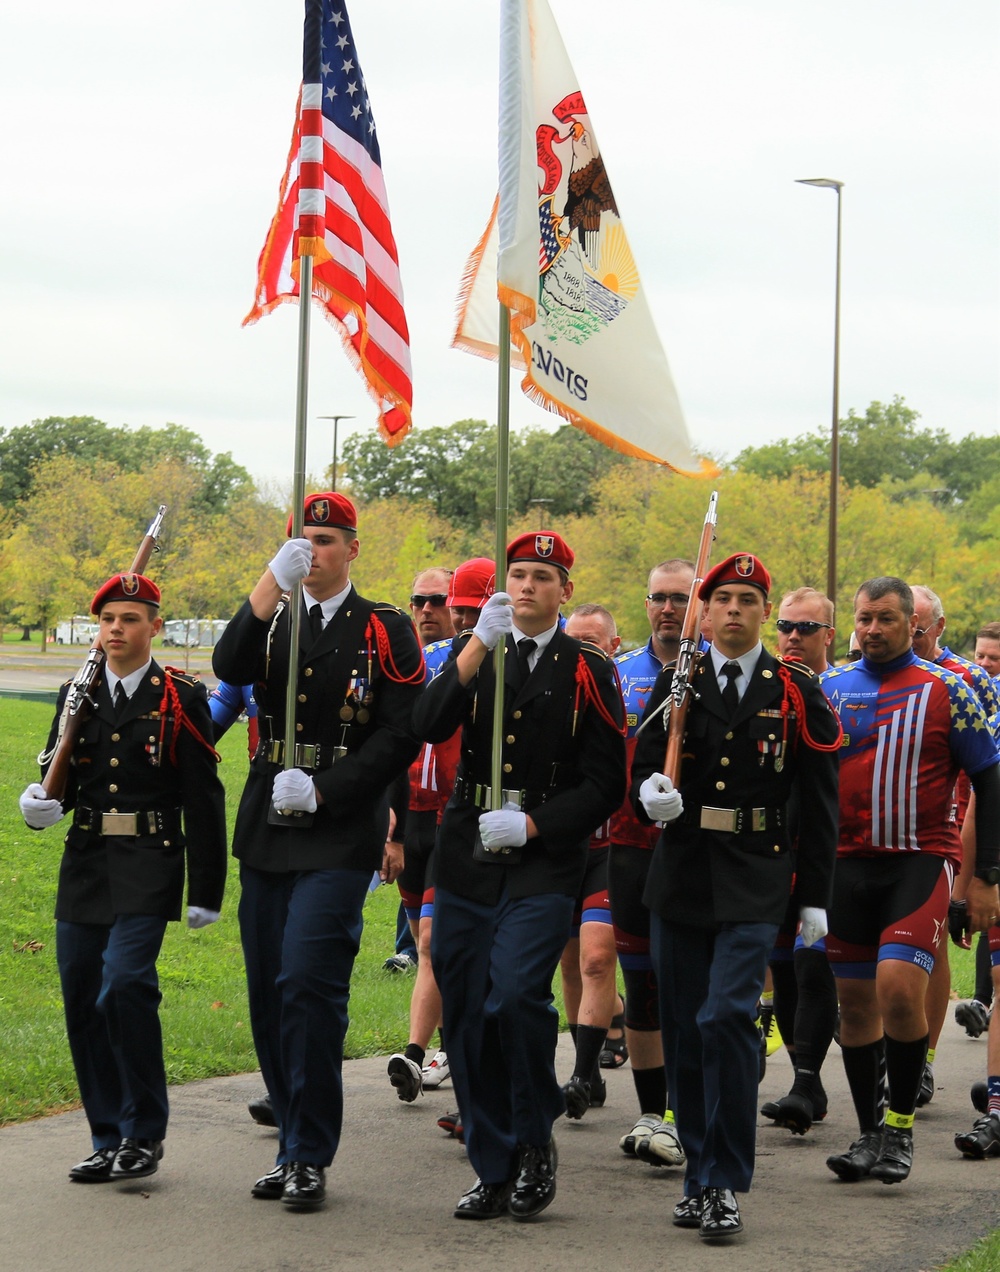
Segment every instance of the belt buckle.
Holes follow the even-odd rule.
[[[319,747],[315,744],[295,743],[295,763],[296,767],[316,769],[318,765],[318,758]]]
[[[106,836],[135,836],[137,832],[136,813],[126,813],[106,812],[101,814],[101,833]]]
[[[523,811],[525,791],[521,789],[514,790],[510,789],[505,789],[501,790],[503,808],[512,802],[518,810]]]
[[[701,810],[700,828],[725,833],[735,833],[737,829],[738,809],[703,806]]]
[[[279,739],[271,739],[266,743],[265,758],[268,763],[281,764],[283,760],[283,740]]]
[[[756,832],[761,832],[767,830],[766,819],[766,808],[753,808],[751,811],[751,829]]]

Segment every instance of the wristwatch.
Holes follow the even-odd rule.
[[[995,865],[980,869],[974,871],[975,877],[990,886],[997,885],[1000,881],[1000,865]]]

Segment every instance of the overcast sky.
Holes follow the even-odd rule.
[[[696,447],[731,455],[743,447],[830,425],[836,195],[793,183],[800,176],[844,180],[841,412],[901,393],[929,425],[960,435],[1000,427],[1000,57],[996,0],[815,0],[550,0],[584,95]],[[288,149],[301,64],[302,5],[295,0],[177,0],[161,6],[126,0],[52,0],[6,7],[0,49],[0,166],[6,175],[0,209],[0,426],[9,428],[50,415],[91,414],[113,425],[183,424],[261,477],[286,479],[292,470],[297,310],[291,306],[242,330]],[[494,365],[450,349],[455,300],[465,259],[485,225],[496,185],[497,3],[486,0],[347,0],[376,122],[400,259],[412,345],[417,427],[497,416]],[[330,424],[315,418],[337,412],[358,417],[341,430],[373,427],[374,411],[335,334],[319,318],[313,325],[308,466],[317,473],[330,461]],[[513,426],[555,422],[514,391]]]

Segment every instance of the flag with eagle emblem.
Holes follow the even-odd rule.
[[[486,357],[497,358],[498,298],[510,312],[512,360],[523,372],[522,387],[527,396],[618,451],[694,474],[709,469],[692,454],[680,402],[650,313],[584,99],[547,0],[502,0],[501,39],[499,193],[487,228],[469,259],[461,287],[454,346]]]

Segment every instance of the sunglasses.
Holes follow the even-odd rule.
[[[447,601],[447,594],[442,594],[414,594],[409,597],[410,604],[413,608],[420,609],[429,604],[435,608],[443,607]]]
[[[647,594],[646,599],[649,603],[658,606],[664,606],[668,600],[675,610],[686,608],[689,602],[689,597],[687,593],[666,593],[658,592],[651,594]]]
[[[830,629],[833,625],[814,621],[795,621],[784,619],[777,619],[776,624],[777,630],[784,635],[797,631],[803,636],[811,636],[821,629],[825,628]]]

